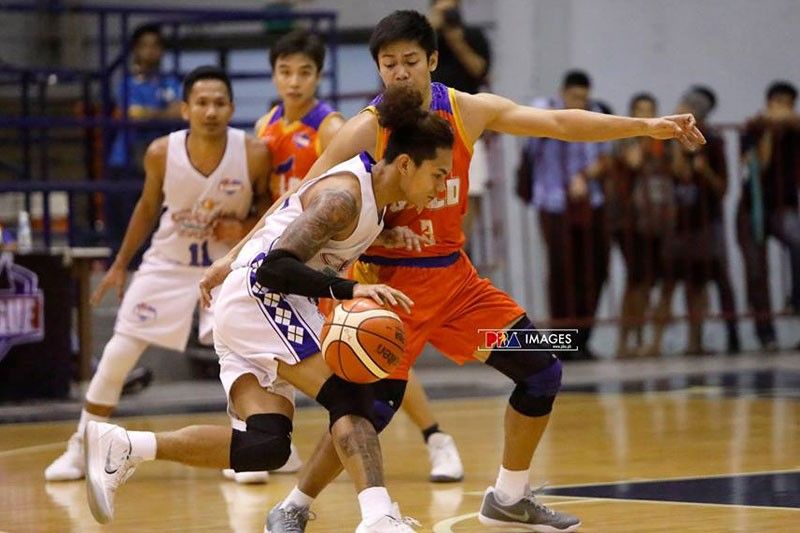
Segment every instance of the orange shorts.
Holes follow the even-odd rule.
[[[484,335],[479,329],[501,329],[510,325],[526,313],[509,295],[495,287],[488,279],[479,277],[477,272],[465,254],[460,252],[451,257],[452,263],[445,266],[413,266],[379,265],[372,262],[359,261],[355,263],[352,273],[355,280],[362,283],[383,283],[402,291],[414,301],[411,315],[398,308],[394,308],[405,324],[406,342],[403,362],[389,377],[393,379],[407,379],[409,370],[422,351],[425,344],[429,342],[451,360],[459,364],[472,360],[475,352],[484,345]],[[408,260],[422,262],[427,258]],[[367,261],[384,259],[369,257]]]

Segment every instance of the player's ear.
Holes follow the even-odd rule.
[[[186,100],[181,101],[181,115],[184,120],[188,122],[189,120],[189,106]]]
[[[415,170],[413,161],[408,154],[399,154],[395,160],[395,164],[401,176],[405,177],[411,175]]]
[[[428,59],[429,72],[434,72],[436,69],[438,65],[438,50],[434,50],[436,51],[433,51]]]

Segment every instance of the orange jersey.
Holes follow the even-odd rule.
[[[379,246],[370,247],[366,255],[388,258],[405,258],[439,256],[449,255],[461,249],[465,239],[462,229],[462,219],[468,206],[468,174],[472,152],[472,145],[467,142],[456,100],[455,90],[435,82],[430,85],[432,96],[430,109],[449,122],[454,132],[453,163],[451,174],[446,178],[446,191],[430,202],[422,212],[418,213],[414,206],[406,208],[402,202],[391,206],[385,216],[386,227],[407,226],[416,233],[426,235],[433,240],[434,244],[423,248],[422,253],[402,248],[390,249]],[[388,129],[379,127],[378,136],[374,156],[376,160],[382,159],[390,133]],[[378,96],[366,110],[377,114],[376,106],[382,96]]]
[[[302,180],[321,153],[320,141],[318,132],[322,124],[327,118],[336,113],[329,105],[319,101],[309,112],[298,121],[287,123],[284,117],[283,104],[276,105],[260,120],[261,125],[256,133],[258,138],[264,140],[272,156],[273,166],[270,181],[270,190],[273,203],[296,182]]]

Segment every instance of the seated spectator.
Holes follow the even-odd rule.
[[[786,82],[773,82],[766,91],[766,108],[746,123],[742,133],[741,154],[745,174],[737,219],[737,232],[745,263],[748,303],[755,315],[756,333],[763,347],[770,350],[777,349],[775,329],[772,322],[767,260],[767,240],[771,235],[788,250],[791,269],[791,292],[787,303],[794,313],[800,312],[800,218],[798,214],[798,195],[797,186],[800,181],[800,118],[796,112],[797,88]]]

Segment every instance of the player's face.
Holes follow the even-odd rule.
[[[776,94],[767,101],[767,109],[773,113],[783,113],[787,114],[793,112],[795,105],[795,100],[788,94]]]
[[[646,99],[642,99],[635,102],[631,111],[631,116],[635,118],[654,118],[656,115],[656,109],[654,103],[651,101]]]
[[[159,66],[163,53],[163,48],[159,36],[154,33],[145,33],[139,39],[134,49],[134,57],[137,64],[146,69],[154,69]]]
[[[234,107],[226,86],[221,80],[211,79],[203,79],[195,82],[192,87],[188,96],[188,102],[182,102],[182,114],[184,119],[188,121],[192,132],[212,136],[219,135],[225,132],[234,111]]]
[[[435,70],[438,59],[438,52],[434,52],[430,57],[426,57],[425,50],[417,43],[413,41],[397,41],[386,45],[381,48],[378,55],[378,66],[380,76],[385,86],[389,87],[398,84],[405,84],[424,94],[428,93],[431,81],[431,73]]]
[[[273,76],[273,81],[280,97],[287,106],[302,106],[313,99],[320,80],[320,74],[313,60],[305,54],[296,53],[279,57],[276,61]]]
[[[578,86],[572,86],[562,89],[562,98],[564,102],[564,107],[567,109],[585,109],[588,107],[589,95],[589,88]]]
[[[424,160],[417,166],[410,157],[403,155],[398,157],[401,175],[401,187],[408,201],[420,210],[446,190],[446,179],[452,168],[452,150],[439,148],[434,159]]]

